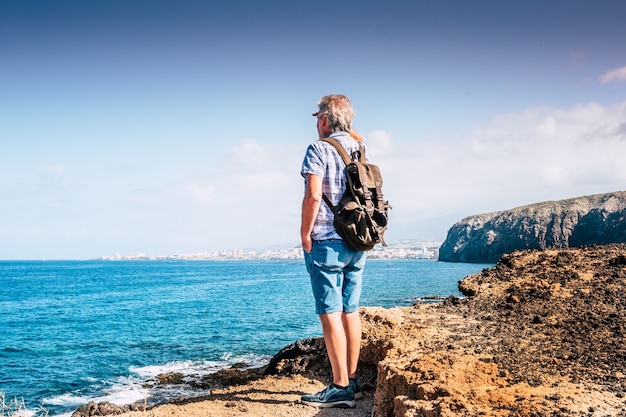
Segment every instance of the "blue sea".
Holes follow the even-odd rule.
[[[27,416],[68,416],[81,405],[91,401],[107,401],[121,405],[139,401],[153,404],[175,398],[206,394],[185,385],[150,388],[149,382],[161,373],[180,372],[192,380],[236,363],[244,363],[251,367],[263,365],[283,347],[299,339],[321,335],[321,327],[315,314],[308,276],[301,260],[235,260],[227,261],[0,261],[0,392],[9,400],[24,401]],[[412,305],[419,297],[459,295],[457,283],[461,278],[493,265],[444,263],[427,260],[369,260],[365,272],[361,305],[390,307]]]

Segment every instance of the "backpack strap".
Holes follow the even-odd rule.
[[[342,158],[345,164],[347,165],[355,159],[350,155],[348,153],[345,149],[336,139],[331,137],[323,138],[321,140],[333,146],[337,151]],[[358,161],[362,163],[366,163],[365,152],[363,145],[359,141],[358,146],[359,144],[358,157]]]
[[[327,138],[322,138],[321,140],[329,144],[335,148],[341,157],[345,164],[346,165],[348,165],[351,161],[350,155],[349,155],[345,149],[336,139],[329,137]]]
[[[329,198],[324,194],[322,194],[323,199],[329,207],[333,213],[334,214],[336,215],[337,210],[337,206],[333,205]]]
[[[319,139],[329,144],[335,148],[341,157],[343,161],[346,166],[351,163],[353,159],[342,145],[336,139],[331,137]],[[365,152],[363,145],[359,142],[358,158],[359,162],[366,163]],[[334,206],[328,197],[324,193],[322,196],[327,205],[330,207],[333,214],[336,214],[337,206]],[[371,196],[369,200],[371,201]]]

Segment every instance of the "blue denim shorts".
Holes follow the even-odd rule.
[[[304,252],[306,267],[309,273],[316,307],[316,314],[326,314],[336,312],[350,313],[358,311],[362,285],[362,276],[366,258],[365,252],[355,250],[351,248],[341,240],[332,239],[313,242],[311,253]]]

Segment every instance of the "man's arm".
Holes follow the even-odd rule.
[[[322,178],[313,174],[306,174],[306,182],[305,193],[302,204],[301,233],[301,240],[303,249],[308,253],[310,253],[312,246],[311,233],[313,229],[314,222],[320,206],[322,198]]]

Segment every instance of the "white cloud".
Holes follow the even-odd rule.
[[[540,175],[546,184],[552,186],[561,186],[565,185],[566,177],[563,167],[559,166],[547,165],[540,168]]]
[[[231,201],[253,201],[257,204],[269,204],[277,198],[281,198],[280,191],[294,183],[299,183],[303,180],[299,176],[300,162],[304,154],[304,148],[300,149],[293,146],[263,144],[253,140],[245,140],[233,147],[231,156],[224,161],[213,174],[221,178],[216,188],[224,197]]]
[[[626,166],[623,162],[623,156],[626,152],[626,103],[612,106],[602,106],[595,102],[566,109],[539,107],[495,117],[488,123],[462,137],[433,141],[428,144],[392,141],[389,146],[394,150],[382,158],[386,195],[394,207],[391,218],[401,222],[420,219],[424,221],[438,216],[457,215],[457,220],[468,215],[507,209],[537,202],[626,189]]]
[[[193,202],[203,206],[207,206],[212,205],[215,201],[215,189],[213,185],[207,184],[189,183],[184,187],[188,193],[189,196]]]
[[[60,177],[64,176],[65,172],[65,168],[63,164],[56,162],[50,162],[45,166],[45,171],[46,173],[56,177]]]
[[[557,129],[557,123],[555,118],[551,116],[548,116],[542,121],[538,127],[538,132],[540,132],[544,136],[548,137],[552,136],[556,133]]]
[[[386,155],[393,151],[393,146],[391,137],[389,133],[385,131],[381,130],[376,130],[369,133],[365,135],[365,142],[368,146],[369,156],[373,159],[381,158]]]
[[[254,140],[246,139],[233,147],[231,161],[238,170],[243,168],[247,171],[253,170],[262,169],[265,164],[271,163],[272,157],[272,152]]]
[[[604,83],[608,83],[618,81],[626,81],[626,66],[620,68],[612,69],[608,71],[599,77],[600,82]]]
[[[195,171],[180,182],[151,191],[153,198],[143,203],[150,204],[150,215],[157,219],[167,219],[166,223],[156,220],[162,233],[168,233],[168,242],[176,242],[181,246],[192,245],[203,250],[210,248],[217,249],[261,247],[266,245],[292,243],[298,238],[299,210],[302,199],[303,181],[299,174],[300,164],[306,148],[301,145],[270,144],[251,139],[245,139],[233,145],[226,156],[202,170]]]
[[[204,206],[230,206],[230,210],[237,210],[237,204],[245,204],[266,205],[277,199],[276,193],[295,183],[300,183],[301,179],[298,174],[299,170],[299,162],[303,155],[298,154],[295,147],[264,144],[251,139],[246,139],[232,146],[228,155],[219,162],[201,172],[196,174],[178,187],[176,193],[187,198],[187,201]],[[172,191],[164,190],[167,194]]]
[[[490,123],[475,132],[472,140],[477,148],[483,153],[503,155],[530,155],[535,154],[554,146],[562,147],[559,152],[579,152],[573,145],[589,142],[597,144],[601,141],[615,139],[623,120],[626,115],[624,105],[609,107],[604,107],[596,103],[591,103],[564,110],[556,108],[546,107],[532,108],[520,113],[515,113],[494,117]]]

